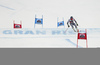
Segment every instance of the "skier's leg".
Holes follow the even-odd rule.
[[[75,33],[77,31],[73,28],[75,27],[71,28],[74,30]]]
[[[76,25],[74,24],[75,27],[78,32],[78,29]]]
[[[73,24],[70,24],[73,30],[76,32],[73,26]]]

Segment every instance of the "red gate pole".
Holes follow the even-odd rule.
[[[78,49],[78,35],[77,38],[77,46],[76,46]],[[79,34],[79,30],[78,28],[78,32]]]
[[[87,37],[87,30],[85,28],[86,36],[86,48],[88,48]]]
[[[22,28],[22,21],[20,21],[20,25],[21,27],[19,28]]]
[[[78,38],[77,40],[77,49],[78,47]]]

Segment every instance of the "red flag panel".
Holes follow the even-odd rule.
[[[78,39],[85,39],[86,41],[87,37],[87,34],[85,33],[78,33]]]
[[[22,28],[22,25],[20,24],[14,24],[14,28]]]

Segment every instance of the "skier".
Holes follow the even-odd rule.
[[[69,24],[69,22],[71,26],[74,31],[76,32],[76,30],[78,31],[77,25],[78,27],[77,21],[72,17],[74,16],[71,16],[67,23],[68,27],[70,27]],[[76,29],[75,31],[74,27],[73,27],[74,25]]]

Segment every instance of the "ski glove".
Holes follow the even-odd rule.
[[[78,24],[77,25],[78,27]]]

